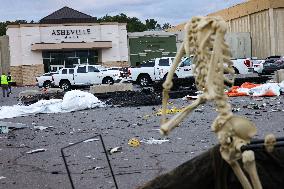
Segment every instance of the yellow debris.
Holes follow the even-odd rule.
[[[173,105],[173,102],[170,102],[170,101],[166,104],[169,105]]]
[[[136,147],[140,146],[140,141],[136,138],[132,138],[128,141],[128,145],[131,147]]]
[[[173,106],[171,109],[166,109],[166,114],[175,114],[183,111],[183,108],[177,108]],[[160,108],[159,110],[156,114],[156,116],[161,116],[162,115],[162,111]]]
[[[147,119],[151,116],[150,115],[147,115],[143,116],[143,119]]]

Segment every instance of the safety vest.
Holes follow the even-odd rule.
[[[8,84],[7,76],[6,75],[2,75],[1,78],[1,84],[5,85],[9,85]]]

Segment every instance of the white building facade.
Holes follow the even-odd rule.
[[[128,65],[128,49],[126,24],[122,23],[81,23],[49,23],[29,24],[9,25],[7,29],[7,34],[9,37],[10,61],[10,70],[16,81],[16,83],[26,85],[33,85],[35,82],[35,76],[39,75],[45,72],[56,71],[63,67],[73,67],[78,64],[101,64],[107,66],[121,66]]]

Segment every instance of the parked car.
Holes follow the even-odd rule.
[[[163,57],[161,58],[155,58],[157,59],[147,61],[141,64],[140,67],[134,68],[130,68],[128,69],[128,73],[132,81],[137,83],[141,86],[144,87],[150,85],[152,82],[161,80],[165,79],[167,75],[174,60],[174,57]],[[174,77],[177,78],[184,78],[193,76],[192,73],[192,68],[191,66],[192,62],[192,58],[185,58],[180,64],[176,70]]]
[[[284,56],[283,56],[279,58],[274,58],[264,62],[263,65],[262,75],[263,74],[272,74],[276,71],[282,69],[284,69]]]
[[[263,64],[266,62],[275,62],[275,61],[280,59],[282,57],[280,56],[270,56],[266,58],[266,59],[255,63],[254,61],[253,66],[253,72],[260,74],[262,74],[263,70]]]
[[[99,69],[94,65],[78,65],[74,68],[64,68],[60,70],[59,70],[58,74],[52,76],[53,80],[53,84],[65,90],[69,90],[72,86],[76,87],[81,86],[88,86],[96,84],[113,84],[116,79],[116,75],[107,71],[102,71],[105,69]]]
[[[43,87],[45,88],[49,88],[53,87],[52,80],[52,75],[57,74],[59,73],[57,72],[48,72],[50,73],[46,73],[41,76],[36,77],[36,85],[41,88]]]

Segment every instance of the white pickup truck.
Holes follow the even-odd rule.
[[[59,73],[57,72],[50,72],[48,73],[44,73],[43,75],[36,77],[36,85],[40,88],[44,87],[45,88],[51,88],[52,86],[52,75]]]
[[[53,84],[54,86],[58,86],[64,90],[68,90],[73,86],[89,86],[95,84],[113,84],[116,78],[116,74],[107,72],[103,69],[100,70],[99,68],[94,65],[78,65],[74,68],[64,68],[60,70],[59,70],[58,74],[56,74],[52,76]]]
[[[157,58],[153,60],[146,61],[146,62],[140,65],[140,67],[136,68],[128,68],[128,73],[130,78],[133,82],[137,82],[140,86],[145,87],[151,84],[152,82],[161,80],[165,79],[169,71],[174,59],[174,57],[164,57],[160,58]],[[192,58],[184,58],[181,62],[176,70],[174,77],[177,78],[184,78],[193,76],[192,71]]]

